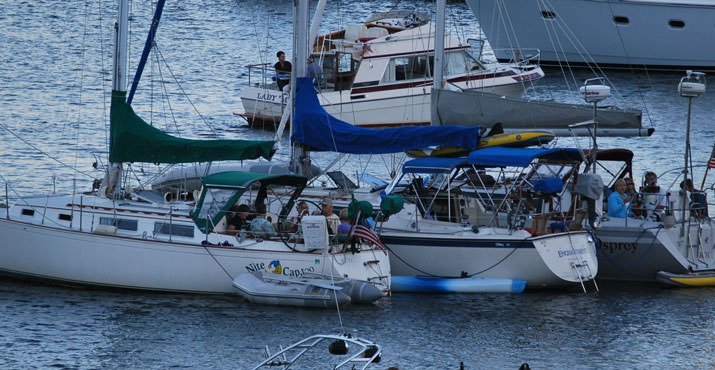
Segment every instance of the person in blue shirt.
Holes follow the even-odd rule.
[[[313,78],[314,85],[318,85],[320,82],[322,72],[322,68],[320,66],[318,62],[314,62],[314,59],[311,55],[307,60],[306,73],[306,77]]]
[[[627,215],[632,218],[632,214],[630,210],[630,203],[632,199],[632,195],[628,195],[625,193],[626,189],[626,183],[624,179],[618,179],[615,184],[615,191],[608,196],[608,216],[616,218],[626,218]]]
[[[256,216],[250,223],[250,231],[257,237],[261,237],[265,238],[277,235],[275,229],[272,223],[266,219],[266,206],[260,203],[256,205]]]

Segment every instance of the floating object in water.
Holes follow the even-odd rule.
[[[527,131],[510,134],[504,133],[483,137],[479,142],[477,149],[497,146],[514,147],[525,147],[543,145],[552,141],[555,136],[553,133],[545,131]],[[460,157],[468,155],[471,151],[471,149],[454,147],[439,147],[432,149],[411,150],[406,153],[413,157]]]
[[[278,352],[271,354],[267,345],[264,351],[265,360],[253,368],[254,370],[268,368],[279,368],[283,369],[294,368],[292,365],[299,363],[300,368],[358,369],[363,370],[380,362],[382,349],[380,345],[365,339],[348,334],[331,335],[327,334],[317,334],[298,341],[285,348],[281,347]],[[329,354],[342,356],[339,363],[335,365],[333,359],[322,360],[319,349],[322,349],[325,342],[330,342],[328,349]],[[301,361],[302,356],[309,352],[312,353]],[[308,359],[308,367],[305,366]]]
[[[445,278],[425,276],[392,276],[391,288],[392,292],[431,293],[521,293],[525,289],[526,281],[519,280],[492,278],[476,278],[472,277],[464,278]]]
[[[715,270],[710,270],[704,271],[683,274],[676,274],[664,271],[659,271],[656,275],[656,280],[662,283],[677,286],[683,287],[706,286],[715,286]]]
[[[310,279],[292,278],[272,273],[260,272],[242,273],[233,280],[233,285],[241,296],[250,302],[255,303],[273,305],[326,308],[345,305],[351,302],[350,296],[342,292],[343,288],[322,279]]]

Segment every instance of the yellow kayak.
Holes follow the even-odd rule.
[[[708,271],[696,272],[684,274],[675,274],[664,271],[659,271],[656,276],[656,280],[662,283],[684,287],[711,286],[715,286],[715,270],[710,270]]]
[[[556,136],[552,133],[543,131],[529,131],[517,133],[509,134],[504,133],[485,137],[481,139],[478,144],[477,149],[496,146],[517,147],[524,147],[547,144]],[[466,156],[471,150],[465,148],[449,147],[440,147],[432,149],[412,150],[407,152],[408,155],[414,157],[457,157]]]

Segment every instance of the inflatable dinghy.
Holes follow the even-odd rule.
[[[548,143],[553,140],[555,134],[545,131],[530,131],[510,134],[503,133],[489,136],[480,139],[477,149],[479,149],[496,146],[517,147],[523,147],[543,145]],[[446,147],[439,147],[435,148],[429,148],[418,150],[411,150],[406,153],[413,157],[460,157],[468,155],[471,150],[466,148]]]
[[[709,270],[707,271],[696,272],[684,274],[676,274],[664,271],[659,271],[656,275],[656,280],[665,284],[683,287],[708,286],[715,286],[715,270]]]

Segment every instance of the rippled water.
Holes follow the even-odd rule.
[[[461,360],[469,368],[516,368],[525,361],[535,368],[715,368],[715,289],[663,289],[655,285],[601,284],[601,293],[585,296],[578,291],[529,293],[520,295],[397,295],[367,307],[352,307],[341,313],[344,325],[385,346],[382,368],[395,365],[403,369],[457,369]],[[261,359],[262,345],[284,345],[316,332],[331,332],[340,325],[336,312],[249,305],[232,296],[196,296],[66,288],[0,279],[0,368],[245,368]],[[10,1],[0,3],[0,176],[10,184],[10,195],[72,190],[88,188],[91,179],[103,176],[91,166],[95,160],[105,161],[114,2]],[[272,134],[247,129],[233,113],[241,110],[239,94],[248,77],[245,65],[272,61],[278,48],[290,53],[291,12],[289,0],[245,1],[197,1],[167,2],[157,44],[168,66],[156,63],[148,65],[133,106],[141,116],[163,129],[186,137],[269,138]],[[602,147],[628,147],[636,152],[635,175],[652,168],[661,173],[682,164],[687,100],[678,96],[675,88],[681,73],[608,72],[618,94],[606,103],[643,109],[645,125],[657,128],[650,138],[606,138],[599,141]],[[710,92],[693,102],[693,153],[696,163],[707,159],[715,134],[715,94]],[[329,2],[322,28],[325,32],[391,7],[384,2],[363,0],[354,2]],[[566,78],[551,69],[531,93],[561,101],[580,102],[573,89],[592,73],[581,70]],[[142,47],[151,12],[148,2],[133,2],[130,66],[134,67]],[[477,35],[476,21],[464,4],[449,4],[450,28],[469,38]],[[389,158],[351,157],[345,171],[368,167],[376,174],[386,174],[392,162]],[[431,11],[433,2],[401,1],[400,7]],[[134,167],[155,174],[157,167],[147,163]],[[285,139],[277,159],[287,159]],[[328,163],[333,155],[320,154],[317,160]],[[667,173],[661,183],[673,180],[674,175]],[[169,95],[169,102],[152,98]],[[574,142],[561,139],[565,146]]]

